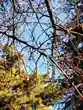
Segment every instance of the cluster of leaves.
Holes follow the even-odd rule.
[[[11,109],[20,110],[25,104],[27,108],[31,109],[31,104],[35,103],[39,108],[39,105],[43,104],[44,107],[44,104],[46,105],[50,105],[54,103],[54,102],[60,98],[58,90],[60,89],[58,88],[54,85],[49,85],[48,87],[44,88],[44,84],[45,80],[48,80],[48,76],[46,75],[41,76],[39,72],[34,73],[29,76],[29,80],[25,80],[24,77],[25,76],[29,74],[25,72],[20,72],[19,74],[19,71],[18,71],[20,67],[20,64],[16,69],[16,65],[18,65],[17,60],[15,57],[15,53],[17,52],[14,51],[13,53],[13,49],[9,48],[6,48],[4,51],[5,59],[6,57],[5,63],[2,63],[4,62],[4,57],[0,62],[0,68],[1,66],[0,71],[0,109],[5,110],[3,109],[9,108],[7,109],[13,110]],[[43,94],[44,97],[47,93],[46,97],[49,96],[47,97],[52,97],[53,102],[49,104],[46,104],[44,102],[44,98],[43,99],[41,94]],[[7,65],[7,62],[11,63],[13,58],[13,65],[9,68],[10,67]],[[47,100],[46,103],[49,103],[49,100],[45,99]],[[8,66],[8,68],[5,68],[5,65],[6,63],[6,66]],[[16,54],[16,58],[17,56],[18,58],[18,54]],[[8,55],[9,57],[9,58],[7,57]],[[12,58],[11,59],[11,60],[8,59]],[[18,59],[21,60],[21,59],[22,58]],[[24,64],[23,65],[24,67]]]
[[[52,105],[56,102],[62,98],[62,94],[59,87],[56,86],[56,84],[51,84],[46,87],[44,89],[40,94],[41,97],[43,101],[42,101],[44,105],[48,105],[46,106]]]

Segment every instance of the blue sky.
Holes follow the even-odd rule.
[[[33,24],[32,24],[27,27],[26,23],[25,25],[24,23],[23,27],[20,27],[20,30],[16,30],[21,33],[21,29],[22,30],[25,32],[21,35],[23,36],[20,36],[23,40],[28,41],[30,41],[30,37],[27,37],[31,34],[29,28],[30,30],[33,26]],[[47,73],[47,62],[45,58],[41,57],[41,58],[38,63],[38,71],[40,71],[42,73]],[[34,62],[32,61],[29,62],[27,59],[28,55],[27,57],[27,53],[28,52],[24,51],[24,56],[26,65],[30,66],[30,67],[31,69],[27,68],[29,69],[26,69],[31,72],[31,70],[32,68],[33,71],[34,67]],[[42,32],[43,32],[39,25],[37,25],[35,29],[35,32],[33,33],[35,37],[39,37],[37,36],[41,35]],[[43,35],[39,38],[39,42],[41,43],[45,40],[48,39],[46,35],[44,34],[42,34]],[[5,8],[8,10],[10,10],[11,4],[9,0],[8,1],[8,3],[4,3]],[[46,17],[42,19],[41,18],[40,22],[48,23],[49,25],[49,19],[46,18]],[[46,32],[49,34],[51,34],[52,30],[53,29],[50,29]],[[44,25],[42,25],[44,29],[48,28],[48,26]],[[31,42],[33,41],[29,42],[32,46],[34,44],[35,46],[35,42]],[[56,5],[57,5],[57,4],[56,0],[52,3]],[[38,54],[34,55],[34,58],[37,59],[37,56],[36,55]],[[32,21],[33,19],[34,21],[35,16],[34,14]],[[46,44],[41,48],[45,48],[45,45],[48,45]],[[18,49],[19,47],[19,51],[21,47],[19,45]],[[48,53],[49,55],[49,51],[48,49]],[[23,4],[21,3],[20,3],[21,5]],[[37,2],[39,2],[38,0]],[[31,22],[31,19],[30,20]]]
[[[28,27],[25,23],[22,27],[20,25],[20,30],[18,30],[16,31],[21,33],[21,30],[23,30],[23,33],[21,37],[20,35],[21,39],[22,39],[26,41],[30,41],[28,42],[32,45],[36,45],[35,44],[34,40],[33,42],[31,41],[30,43],[31,38],[27,36],[30,36],[31,32],[30,34],[30,29],[33,28],[34,24],[28,25]],[[47,62],[45,58],[41,57],[41,58],[38,63],[38,71],[40,71],[42,73],[47,73]],[[34,68],[34,62],[32,61],[29,62],[28,59],[28,54],[27,56],[28,51],[26,50],[24,50],[24,53],[25,63],[28,67],[27,66],[27,70],[31,72],[31,70],[35,69]],[[43,32],[41,28],[40,29],[40,25],[37,25],[35,29],[35,32],[33,33],[35,37],[38,37]],[[60,3],[59,5],[58,0],[52,0],[52,4],[54,8],[58,7],[56,8],[60,7]],[[39,43],[41,43],[48,38],[47,37],[45,34],[46,33],[42,34],[42,35],[39,39]],[[41,18],[40,22],[47,23],[50,27],[49,23],[49,19],[47,19],[46,17],[42,19]],[[63,23],[63,21],[65,17],[66,16],[62,13],[59,15],[58,16],[62,21]],[[10,8],[9,7],[11,6],[10,1],[8,4],[4,4],[7,9],[9,10]],[[35,21],[35,16],[34,14],[32,21],[31,19],[32,18],[29,18],[27,19],[31,21],[31,22],[34,21]],[[52,29],[48,29],[47,33],[50,34],[52,33]],[[44,29],[48,28],[46,25],[42,24],[42,25]],[[34,53],[34,58],[37,59],[37,52],[36,55]],[[21,46],[18,46],[19,51],[21,48]],[[41,48],[46,48],[44,47],[48,44],[46,44]],[[47,52],[49,55],[49,50]],[[57,12],[56,10],[55,13]],[[38,16],[40,16],[39,14]],[[54,10],[53,11],[54,13]],[[56,70],[57,72],[57,69]]]

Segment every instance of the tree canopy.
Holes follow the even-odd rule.
[[[83,104],[83,99],[83,1],[81,0],[72,0],[74,1],[68,0],[55,0],[5,0],[1,0],[0,3],[0,59],[0,97],[1,101],[0,105],[3,110],[7,107],[10,109],[14,109],[18,110],[23,109],[24,106],[30,106],[30,104],[34,105],[34,104],[38,106],[42,104],[46,106],[53,105],[56,101],[60,100],[67,100],[71,102],[72,109],[76,109]],[[46,75],[41,76],[39,70],[45,71]],[[29,107],[24,107],[27,108]]]

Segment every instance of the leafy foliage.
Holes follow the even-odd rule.
[[[21,65],[23,59],[22,55],[19,55],[19,52],[16,52],[15,48],[13,53],[13,49],[10,47],[6,47],[8,48],[4,49],[4,56],[2,60],[0,62],[0,107],[1,109],[5,109],[7,108],[11,110],[13,109],[18,110],[20,110],[22,106],[27,105],[25,106],[29,108],[29,109],[31,108],[31,104],[35,103],[37,106],[38,107],[42,104],[44,108],[45,106],[46,105],[50,105],[54,103],[54,102],[60,98],[60,94],[58,90],[60,89],[56,87],[58,86],[53,85],[49,85],[46,87],[44,87],[46,79],[47,80],[48,80],[48,76],[46,75],[41,76],[39,72],[35,72],[29,76],[27,75],[29,74],[25,72],[25,69],[24,71],[20,71],[20,68],[25,65],[23,63],[21,67],[18,64],[19,61]],[[51,102],[53,103],[47,104],[44,103],[44,98],[42,98],[42,94],[44,97],[46,93],[48,97],[51,96],[54,98],[50,100],[54,100]],[[29,80],[27,80],[23,77],[27,76],[29,77]],[[49,100],[46,99],[46,103],[49,103]],[[9,67],[9,64],[12,63],[12,66]],[[5,62],[4,59],[4,58],[6,58]],[[18,56],[19,58],[17,61]],[[54,94],[57,93],[56,95]]]

